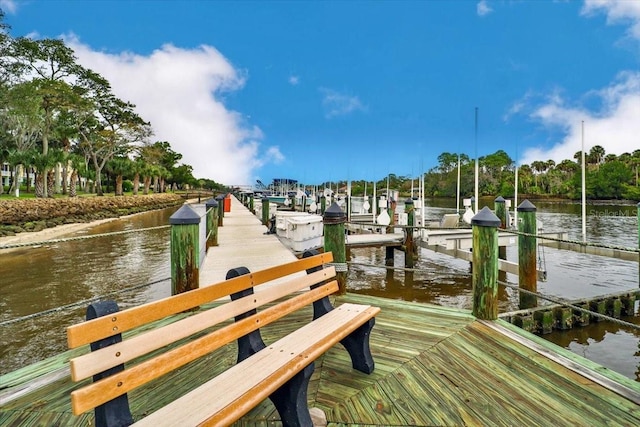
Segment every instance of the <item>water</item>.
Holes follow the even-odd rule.
[[[24,249],[0,254],[0,322],[115,292],[122,308],[170,295],[169,228]],[[383,269],[360,265],[353,265],[348,278],[349,291],[405,300],[432,303],[467,309],[471,308],[471,279],[469,263],[422,249],[416,267],[424,271],[413,273],[387,272]],[[545,248],[543,252],[550,280],[539,284],[539,291],[564,298],[573,298],[617,292],[638,288],[638,263]],[[0,327],[0,375],[66,350],[66,326],[82,321],[87,303],[76,308],[65,310]],[[548,334],[545,338],[638,381],[640,357],[637,353],[640,336],[637,332],[605,321],[582,329]],[[600,206],[587,209],[589,241],[632,247],[637,245],[636,207]],[[539,217],[546,231],[568,230],[570,239],[581,240],[580,205],[536,202]],[[80,233],[93,234],[166,225],[175,208],[142,214],[93,227]],[[358,264],[384,265],[384,249],[357,249],[352,251],[352,261]],[[427,219],[437,220],[454,206],[450,200],[438,201],[428,200]],[[500,287],[499,311],[517,310],[518,294],[514,291]],[[508,248],[508,260],[517,261],[516,248]],[[501,280],[517,283],[516,276],[503,274]],[[403,253],[396,253],[395,265],[403,266]],[[150,283],[155,283],[133,291],[122,290]],[[640,315],[627,319],[640,324]]]

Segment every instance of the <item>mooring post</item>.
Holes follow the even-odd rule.
[[[640,249],[640,201],[637,205],[637,216],[638,236],[637,234],[638,240],[638,249]],[[639,258],[638,263],[638,274],[639,272],[638,281],[638,285],[640,288],[640,252],[638,255]]]
[[[249,199],[249,209],[252,214],[255,214],[254,198],[254,194],[252,193],[251,193],[248,195]]]
[[[207,212],[206,221],[206,236],[207,234],[206,248],[218,245],[218,238],[217,234],[218,228],[218,221],[217,217],[218,203],[215,199],[211,198],[205,202],[205,207]]]
[[[519,288],[532,292],[537,292],[537,265],[536,260],[537,238],[532,236],[537,234],[536,211],[536,207],[529,200],[524,200],[517,208],[519,219],[518,229],[520,233],[525,233],[528,235],[519,235],[518,240]],[[537,306],[537,296],[523,292],[519,292],[519,309],[531,308]]]
[[[325,197],[324,195],[320,197],[321,215],[324,215],[326,208],[326,195]]]
[[[263,197],[261,201],[261,221],[264,226],[268,226],[269,217],[270,203],[268,198],[267,197]]]
[[[218,204],[219,208],[217,212],[218,214],[218,226],[221,227],[223,226],[224,210],[224,202],[225,196],[221,194],[216,197],[216,201],[218,201]]]
[[[499,228],[503,229],[507,228],[507,221],[506,200],[502,196],[498,196],[494,201],[494,207],[495,215],[500,219],[501,223]],[[506,246],[499,246],[499,259],[507,259],[506,252]]]
[[[408,227],[405,230],[404,252],[405,258],[405,268],[413,268],[415,259],[414,256],[413,226],[415,221],[415,212],[414,203],[412,198],[408,198],[405,202],[405,211],[408,217],[407,222]],[[393,208],[394,204],[392,201],[391,205]]]
[[[188,205],[184,205],[170,217],[171,233],[170,252],[171,250],[171,273],[172,295],[182,293],[190,290],[199,288],[199,230],[200,216]]]
[[[472,259],[473,315],[480,319],[487,320],[496,320],[498,312],[498,286],[497,282],[498,272],[498,239],[497,228],[500,224],[500,219],[486,206],[471,219],[472,229]]]
[[[324,231],[324,252],[333,252],[334,263],[336,270],[336,277],[339,287],[339,293],[343,295],[346,291],[346,277],[347,273],[346,256],[345,226],[346,218],[345,214],[335,201],[324,213],[323,217]]]

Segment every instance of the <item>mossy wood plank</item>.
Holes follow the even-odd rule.
[[[404,417],[390,405],[391,397],[380,383],[377,383],[362,391],[356,395],[334,406],[333,410],[327,413],[327,420],[332,423],[337,423],[350,425],[373,425],[400,426],[409,425]]]

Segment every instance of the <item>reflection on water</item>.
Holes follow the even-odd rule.
[[[170,295],[170,280],[163,280],[170,278],[169,253],[169,228],[61,243],[37,247],[31,247],[0,254],[0,322],[63,306],[87,299],[114,293],[118,302],[124,307]],[[86,308],[86,304],[74,309],[61,311],[0,327],[0,374],[5,373],[55,354],[66,349],[66,327],[83,319]],[[131,216],[122,220],[107,222],[73,235],[94,234],[166,225],[175,208]],[[157,281],[161,282],[151,286],[123,293],[126,289]]]
[[[114,292],[118,294],[117,301],[124,307],[161,298],[170,295],[169,228],[23,249],[0,255],[0,322]],[[362,265],[384,266],[384,249],[352,249],[352,265],[348,278],[349,292],[471,309],[471,275],[469,263],[422,249],[416,267],[420,272],[387,271]],[[549,280],[539,284],[539,292],[565,298],[576,298],[618,292],[638,288],[638,263],[623,261],[546,248],[539,253],[540,259],[546,261]],[[86,308],[84,304],[76,309],[60,311],[7,326],[0,326],[0,375],[66,350],[65,327],[82,320]],[[638,381],[640,361],[638,332],[605,321],[580,329],[544,335],[547,339]],[[599,206],[587,209],[589,241],[632,247],[637,247],[636,207]],[[580,205],[536,202],[539,220],[544,224],[545,231],[568,231],[571,239],[581,240]],[[175,208],[137,215],[122,220],[105,223],[80,233],[93,234],[166,225]],[[455,202],[428,200],[426,212],[427,220],[437,220],[454,207]],[[517,310],[518,292],[499,286],[499,312]],[[395,266],[404,266],[403,252],[396,252]],[[501,273],[500,279],[517,284],[516,276]],[[507,259],[517,261],[516,248],[508,248]],[[123,290],[157,281],[159,283],[129,292]],[[493,198],[482,202],[493,208]],[[626,320],[640,323],[640,317],[636,316]]]

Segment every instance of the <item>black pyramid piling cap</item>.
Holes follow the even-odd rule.
[[[225,196],[222,194],[221,194],[217,196],[216,199],[217,200],[219,201],[224,200]]]
[[[534,212],[537,210],[536,206],[531,203],[528,199],[526,199],[518,206],[517,211],[520,212]]]
[[[184,205],[170,217],[169,221],[170,225],[177,225],[198,224],[200,221],[200,215],[193,210],[189,205]]]
[[[638,208],[640,208],[640,201],[637,205]]]
[[[219,205],[215,198],[211,198],[205,201],[205,205],[207,209],[211,207],[211,208],[215,208]]]
[[[405,201],[405,205],[408,204],[409,204],[413,205],[414,203],[413,199],[411,198],[407,198]]]
[[[501,225],[501,220],[486,206],[480,210],[471,220],[471,224],[476,226],[497,227]]]
[[[330,207],[325,210],[323,218],[323,224],[337,224],[346,222],[346,215],[337,203],[333,202]]]
[[[494,202],[499,203],[505,203],[505,199],[501,196],[498,196],[494,201]]]

